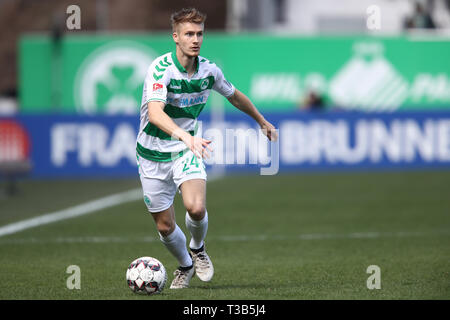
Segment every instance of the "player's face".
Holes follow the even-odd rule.
[[[186,56],[195,57],[199,55],[201,46],[203,41],[204,25],[187,22],[186,23],[182,23],[177,26],[176,30],[173,34],[173,38],[175,42]]]

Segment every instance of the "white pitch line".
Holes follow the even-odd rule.
[[[28,219],[13,223],[0,227],[0,237],[35,227],[63,220],[77,217],[95,212],[104,209],[128,202],[134,201],[142,198],[142,189],[140,188],[139,188],[115,194],[91,201],[72,207],[58,211],[46,214],[33,218]]]
[[[143,198],[141,187],[131,190],[115,194],[91,201],[69,208],[28,219],[6,225],[0,227],[0,237],[11,234],[42,225],[49,224],[55,222],[88,214],[111,207],[125,203],[138,200]],[[215,181],[220,179],[221,175],[213,175],[207,180],[210,182]]]

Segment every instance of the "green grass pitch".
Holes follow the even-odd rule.
[[[152,219],[147,213],[143,200],[131,202],[80,217],[49,224],[0,237],[0,299],[257,299],[450,299],[450,171],[412,172],[303,174],[281,174],[274,176],[235,175],[208,183],[208,197],[209,229],[206,241],[208,251],[215,265],[215,276],[209,284],[193,278],[190,289],[168,290],[176,262],[160,242]],[[140,187],[138,178],[126,180],[20,181],[20,195],[0,198],[0,226],[68,207],[114,193]],[[169,282],[162,294],[154,296],[143,296],[132,293],[127,286],[125,279],[126,268],[131,261],[140,256],[152,256],[162,261],[168,272]],[[68,265],[78,265],[81,270],[81,290],[69,290],[66,286]],[[380,266],[381,289],[369,290],[366,285],[368,277],[367,268],[371,265]],[[177,195],[175,203],[178,224],[185,231],[182,199]]]

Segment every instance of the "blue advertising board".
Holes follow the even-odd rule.
[[[269,143],[254,121],[245,114],[226,114],[223,121],[212,121],[208,113],[201,116],[199,130],[205,138],[211,139],[214,150],[212,158],[206,159],[207,169],[222,168],[227,172],[253,172],[263,174],[275,174],[287,171],[395,170],[429,168],[450,168],[450,112],[356,113],[340,112],[326,113],[289,112],[265,114],[266,118],[274,124],[278,130],[279,140],[275,143]],[[139,119],[135,116],[26,115],[11,118],[26,129],[31,143],[30,157],[33,166],[32,177],[100,177],[137,176],[136,154],[135,150]]]

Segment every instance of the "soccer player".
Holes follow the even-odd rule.
[[[205,105],[211,89],[215,90],[227,98],[231,104],[251,116],[259,125],[269,139],[273,140],[277,139],[275,128],[258,111],[249,99],[226,80],[220,68],[214,63],[199,55],[203,40],[205,15],[194,8],[190,8],[174,13],[171,17],[173,31],[172,35],[177,50],[165,54],[155,59],[148,69],[145,80],[140,115],[140,128],[137,139],[137,159],[145,203],[154,220],[162,242],[179,263],[179,267],[175,270],[170,289],[187,288],[194,273],[203,281],[210,281],[214,272],[213,265],[205,249],[205,239],[208,227],[208,213],[206,207],[206,175],[203,159],[209,156],[212,151],[209,141],[197,135],[197,118]],[[185,223],[191,237],[189,245],[190,254],[186,246],[186,237],[176,223],[173,202],[177,190],[181,191],[182,199],[186,210]]]

